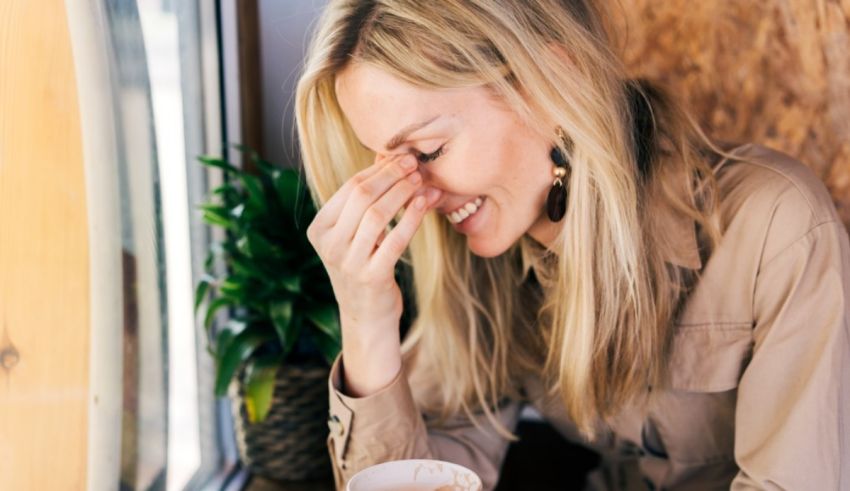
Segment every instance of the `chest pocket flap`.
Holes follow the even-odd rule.
[[[698,392],[717,392],[735,389],[752,353],[752,326],[748,323],[724,323],[718,324],[676,325],[671,350],[670,383],[671,389]]]

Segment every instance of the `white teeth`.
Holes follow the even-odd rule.
[[[467,203],[460,208],[454,211],[447,215],[450,222],[454,223],[458,223],[463,220],[475,213],[481,205],[483,201],[479,196],[473,201]]]

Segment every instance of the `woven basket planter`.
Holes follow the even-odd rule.
[[[329,367],[322,365],[284,365],[278,371],[270,410],[265,421],[250,424],[243,398],[243,385],[234,380],[229,387],[229,394],[232,405],[237,445],[242,461],[254,475],[281,481],[292,481],[324,478],[332,475],[332,469],[326,443],[327,434],[328,386]]]

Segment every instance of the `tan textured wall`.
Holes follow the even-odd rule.
[[[682,95],[694,113],[714,137],[736,141],[754,141],[778,148],[800,159],[812,168],[828,185],[846,225],[850,226],[850,0],[743,0],[721,1],[667,0],[616,0],[621,9],[612,22],[621,36],[622,52],[633,74],[664,81]]]

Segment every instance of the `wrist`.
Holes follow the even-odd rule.
[[[398,340],[400,336],[400,316],[391,316],[383,318],[369,319],[357,319],[341,313],[340,318],[340,326],[343,342],[350,341],[356,341],[360,344],[373,345],[371,344],[391,341],[394,339]]]
[[[358,362],[371,360],[375,363],[383,359],[387,359],[401,356],[400,335],[397,327],[393,329],[360,329],[348,331],[343,330],[342,337],[342,349],[349,358],[356,358]]]
[[[365,336],[358,332],[352,336],[343,335],[342,382],[345,394],[354,397],[364,397],[377,392],[389,385],[395,378],[401,369],[402,362],[399,336],[385,333],[378,336]]]

